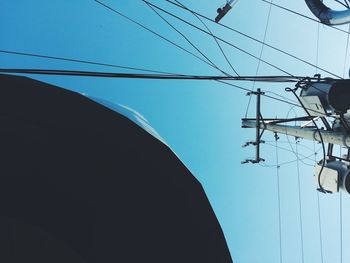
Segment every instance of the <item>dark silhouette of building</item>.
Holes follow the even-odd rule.
[[[0,262],[33,262],[37,263],[74,262],[98,263],[119,262],[160,262],[164,263],[207,262],[232,262],[221,228],[200,184],[169,148],[125,117],[79,94],[25,77],[0,75],[1,94],[0,101]]]

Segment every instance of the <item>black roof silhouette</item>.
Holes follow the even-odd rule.
[[[223,234],[214,213],[200,184],[169,148],[125,117],[79,94],[25,77],[0,75],[1,92],[0,103],[0,262],[34,262],[38,263],[67,262],[105,263],[110,262],[160,262],[164,263],[207,262],[232,262]]]

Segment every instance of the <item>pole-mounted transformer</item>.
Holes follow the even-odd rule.
[[[312,110],[309,114],[316,116],[327,116],[339,114],[345,114],[350,107],[350,80],[333,80],[329,79],[331,80],[320,82],[314,82],[306,83],[302,88],[300,94],[300,98],[305,106],[309,111]]]
[[[315,179],[318,180],[318,176],[320,176],[320,183],[324,190],[330,193],[339,192],[340,189],[350,194],[350,164],[349,162],[334,160],[328,160],[323,168],[321,175],[320,172],[322,165],[320,164],[316,164],[315,169]]]

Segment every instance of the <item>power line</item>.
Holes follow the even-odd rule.
[[[239,77],[239,75],[229,60],[222,48],[220,44],[216,38],[213,33],[203,20],[194,12],[192,10],[191,12],[204,26],[213,38],[220,50],[226,61],[229,65],[233,72],[235,72]],[[179,4],[185,8],[188,9],[185,5],[180,2],[176,0],[174,1]]]
[[[301,158],[299,157],[299,161],[304,160],[308,160],[312,161],[314,160],[310,157],[314,156],[315,153],[308,155],[307,156],[299,153],[300,154],[298,155],[302,157]],[[298,158],[296,158],[291,161],[283,162],[284,163],[279,163],[279,166],[283,166],[283,165],[292,163],[297,162]],[[294,152],[284,147],[278,146],[278,149],[282,150],[287,152],[294,153]],[[276,146],[270,143],[268,143],[265,141],[264,145],[270,146],[272,147],[276,147]],[[310,166],[315,166],[310,164],[304,163],[305,165]],[[281,143],[280,141],[279,143]],[[299,146],[301,146],[300,144]],[[275,167],[274,165],[273,167]]]
[[[349,35],[348,33],[347,37],[346,48],[344,61],[343,74],[343,78],[345,78],[345,72],[347,59],[349,44],[350,33]],[[350,31],[350,26],[349,24],[348,31],[349,33]]]
[[[342,234],[343,226],[343,214],[342,197],[342,193],[340,189],[339,194],[339,222],[340,228],[339,226],[340,236],[340,263],[343,263],[343,232]],[[341,146],[339,147],[340,151],[340,157],[342,157],[342,148]]]
[[[298,102],[289,98],[288,98],[285,96],[283,96],[275,92],[269,91],[264,91],[265,94],[268,93],[272,94],[276,96],[285,100],[287,100],[295,104],[298,104]],[[281,143],[280,141],[279,143]]]
[[[297,172],[298,186],[298,190],[299,208],[299,222],[300,226],[301,244],[301,253],[302,263],[304,263],[304,244],[303,231],[302,212],[301,192],[300,171],[299,166],[298,147],[298,141],[296,138],[296,145],[297,167]]]
[[[212,36],[216,37],[219,40],[227,44],[244,53],[256,59],[258,59],[268,65],[269,65],[274,68],[279,70],[284,73],[288,75],[293,76],[292,74],[276,66],[271,63],[261,59],[254,55],[244,50],[225,40],[221,38],[214,35]],[[210,35],[209,33],[202,29],[177,16],[149,2],[145,0],[140,0],[151,5],[161,11],[169,15],[174,17],[179,20],[199,30],[200,31]],[[341,77],[331,72],[330,72],[323,69],[322,70],[338,78],[342,79]],[[326,92],[311,84],[312,87],[321,92],[326,93]],[[312,66],[317,67],[317,66],[309,62],[305,61],[303,62],[307,63]],[[175,5],[179,6],[179,5],[170,1],[171,0],[166,0],[166,1],[174,4]],[[180,6],[181,8],[185,9],[185,8]]]
[[[285,166],[289,164],[295,163],[297,162],[296,158],[295,160],[288,161],[280,163],[279,164],[280,167]],[[262,163],[258,164],[263,167],[270,168],[274,168],[277,166],[275,165],[271,165],[261,164]],[[302,160],[311,159],[309,158],[315,154],[310,154],[309,156],[305,156],[305,157],[299,159],[299,161]],[[304,163],[304,165],[312,167],[314,167],[314,165],[310,164],[308,164]],[[274,147],[276,146],[272,145],[270,145]],[[281,149],[280,147],[277,148]],[[270,144],[265,144],[268,145]]]
[[[348,8],[349,8],[349,5],[347,1],[345,0],[344,1],[344,3],[342,3],[342,2],[338,0],[333,0],[336,2],[343,6],[343,7]]]
[[[271,9],[272,5],[270,5],[267,17],[267,20],[265,28],[262,46],[260,52],[260,54],[257,66],[256,73],[255,75],[259,75],[258,74],[260,68],[261,60],[263,53],[265,45],[267,33],[269,22],[270,21]],[[247,117],[251,101],[252,97],[252,92],[249,97],[249,99],[246,110],[245,117]],[[253,91],[255,88],[255,83],[257,82],[253,82],[253,86],[251,91]],[[272,0],[271,0],[271,4],[272,2]]]
[[[205,60],[198,56],[192,52],[186,49],[174,42],[165,37],[140,23],[133,19],[125,15],[113,8],[97,0],[93,0],[97,3],[118,15],[131,22],[135,24],[149,32],[153,34],[167,42],[181,50],[195,57],[205,63],[211,66],[213,66]]]
[[[213,62],[202,52],[181,32],[177,29],[168,21],[155,10],[150,4],[146,2],[147,6],[148,6],[164,21],[172,28],[178,33],[192,46],[205,58],[208,60],[208,61],[212,66],[213,67],[218,70],[224,74],[228,76],[230,76],[230,75],[222,70]],[[222,50],[221,47],[215,37],[213,36],[220,48]],[[235,73],[239,76],[235,69],[233,68],[231,64],[230,64]],[[227,58],[223,51],[222,51],[225,57],[227,60]],[[211,34],[212,34],[209,28],[207,28]],[[199,17],[198,19],[200,19]]]
[[[266,82],[295,82],[301,77],[283,77],[286,79],[277,79],[282,77],[274,76],[245,77],[231,76],[206,76],[184,75],[176,75],[154,74],[144,74],[122,73],[100,72],[84,71],[62,70],[29,69],[0,69],[0,73],[21,74],[53,75],[64,76],[94,77],[107,78],[114,78],[121,79],[119,78],[138,79],[177,80],[195,80],[200,81],[209,80],[213,80],[250,93],[250,89],[246,88],[230,83],[225,82],[224,80],[257,81]],[[303,106],[278,98],[269,95],[263,94],[262,95],[268,98],[302,108],[313,112],[317,112],[317,111],[303,107]]]
[[[146,27],[140,23],[128,17],[120,12],[105,4],[97,0],[93,0],[97,3],[103,6],[113,12],[128,20],[137,25],[157,36],[166,41],[174,45],[184,51],[192,55],[200,60],[205,63],[212,67],[213,67],[213,65],[203,59],[191,52],[178,45],[172,41],[171,41],[164,37],[152,30]],[[244,91],[244,88],[240,88],[243,89]]]
[[[324,24],[319,21],[318,20],[302,14],[300,13],[285,7],[279,5],[274,3],[273,5],[278,8],[286,11],[296,15],[307,19],[317,23],[320,24],[321,24],[344,33],[348,34],[350,33],[346,31],[337,27],[332,26],[330,25]],[[260,0],[266,3],[270,3],[266,0]]]
[[[310,165],[305,163],[303,160],[299,159],[299,155],[294,149],[291,142],[290,143],[289,136],[286,135],[286,138],[288,143],[291,150],[290,152],[292,152],[295,156],[297,159],[298,160],[304,164],[305,165],[311,166]],[[291,106],[286,116],[287,120],[289,116],[289,115],[292,110],[294,111],[294,116],[296,117],[297,115],[294,109],[294,105],[293,107]],[[312,166],[314,166],[313,164]]]
[[[323,256],[323,251],[322,232],[321,218],[320,199],[320,193],[319,191],[315,191],[317,192],[317,206],[318,214],[319,232],[319,237],[320,253],[321,263],[325,262],[324,261]],[[318,65],[319,55],[319,45],[320,27],[320,23],[318,23],[317,35],[317,39],[316,58],[316,65]],[[315,153],[314,159],[315,163],[317,163],[316,156],[316,154]],[[315,141],[313,141],[313,145],[314,151],[315,152]],[[316,66],[316,74],[318,68]]]
[[[340,225],[340,262],[343,263],[343,232],[342,234],[343,226],[343,213],[342,196],[342,192],[340,191],[339,195],[339,199]],[[348,52],[349,40],[350,34],[349,34],[348,33],[347,38],[346,47],[344,63],[343,73],[343,77],[345,76],[345,72],[346,62]],[[340,146],[340,157],[342,157],[342,149]],[[348,31],[350,33],[350,25],[349,24]]]
[[[169,12],[164,9],[145,0],[140,0],[146,3],[148,3],[159,10],[183,22],[200,31],[208,35],[210,35],[211,34],[201,28],[181,18]],[[219,40],[224,43],[234,48],[247,55],[256,59],[259,59],[259,57],[235,45],[227,41],[222,38],[215,35],[212,36],[214,36]],[[292,74],[273,64],[265,60],[261,60],[261,61],[270,66],[288,75],[293,76]]]
[[[299,157],[300,153],[299,155],[294,149],[289,139],[289,137],[290,136],[286,135],[287,142],[290,148],[289,152],[293,153],[295,155],[296,159],[296,160],[301,162],[305,165],[310,166],[310,165],[306,163],[301,159]],[[293,110],[296,118],[297,115],[294,109],[295,106],[290,106],[290,108],[286,115],[286,119],[288,119],[289,115],[292,110]]]
[[[34,74],[53,75],[70,76],[93,77],[115,78],[146,79],[171,80],[224,80],[247,81],[267,82],[272,83],[294,83],[298,81],[304,77],[296,76],[292,77],[286,76],[228,76],[204,75],[195,75],[173,74],[156,74],[134,73],[106,72],[87,71],[73,70],[66,70],[44,69],[22,69],[18,68],[10,69],[0,68],[0,73]],[[250,89],[244,88],[245,91],[250,91]],[[238,87],[237,84],[233,86]]]
[[[317,33],[317,37],[316,52],[316,65],[315,63],[316,74],[318,74],[318,68],[317,68],[319,61],[319,50],[320,46],[319,44],[320,40],[319,42],[320,38],[320,24],[318,24]]]
[[[64,57],[52,56],[33,53],[28,53],[15,51],[5,50],[0,50],[0,53],[8,54],[12,55],[16,55],[34,57],[48,59],[55,60],[71,62],[85,64],[101,66],[124,69],[141,71],[148,72],[164,74],[176,74],[178,73],[173,73],[155,70],[146,69],[142,68],[131,67],[118,65],[106,63],[92,61],[86,60],[76,59]]]
[[[309,111],[317,113],[321,114],[320,113],[322,112],[315,111],[315,110],[303,107],[302,105],[291,102],[290,101],[278,98],[265,94],[260,94],[263,96],[274,100],[277,101],[288,104],[289,105],[298,107],[305,110],[306,109]],[[246,88],[244,88],[240,86],[220,80],[218,80],[216,81],[226,85],[249,92],[250,92],[250,89]]]
[[[146,3],[147,6],[159,17],[166,23],[174,30],[184,38],[192,47],[208,61],[211,65],[213,67],[221,72],[226,75],[230,75],[229,74],[220,69],[215,63],[198,48],[190,39],[175,27],[167,20],[156,10],[150,4]]]
[[[278,206],[278,214],[279,232],[279,251],[280,263],[282,263],[283,262],[282,257],[282,236],[281,217],[281,207],[280,188],[280,175],[279,171],[280,167],[279,165],[278,148],[278,138],[277,134],[275,134],[276,148],[276,170],[277,184],[277,188]]]
[[[206,16],[192,10],[186,7],[184,7],[178,4],[173,2],[170,0],[164,0],[166,1],[189,12],[191,12],[207,20],[219,25],[224,28],[248,38],[261,44],[264,42],[260,40],[249,35],[238,30],[221,23],[217,23],[212,19]],[[290,57],[306,64],[313,67],[317,67],[318,69],[335,77],[340,78],[342,78],[340,76],[325,69],[317,66],[312,63],[298,57],[297,56],[290,53],[267,43],[264,44],[264,45],[274,50]],[[171,15],[179,19],[180,20],[184,20],[174,15],[170,14]],[[265,1],[269,4],[271,2]],[[266,63],[265,61],[262,62]]]
[[[317,203],[318,215],[319,231],[319,237],[320,249],[321,263],[325,262],[324,261],[323,251],[322,230],[321,213],[320,197],[320,193],[319,191],[315,191],[317,192]]]
[[[299,144],[299,147],[301,147],[314,153],[314,150],[312,148],[302,144]],[[279,140],[279,144],[284,144],[282,143],[286,144],[290,144],[290,142],[288,141],[283,141]],[[265,141],[265,144],[275,142],[273,141],[263,140]],[[313,159],[309,159],[312,160],[313,162]],[[299,155],[301,155],[300,153]]]
[[[105,7],[111,11],[132,22],[136,24],[146,30],[158,36],[159,37],[175,46],[192,55],[209,65],[212,66],[212,65],[203,59],[191,52],[187,50],[175,43],[164,37],[152,30],[146,27],[140,23],[128,17],[120,12],[105,4],[97,0],[93,0],[97,3]],[[202,29],[184,20],[153,4],[147,1],[143,0],[142,1],[146,3],[147,3],[156,8],[172,16],[173,16],[190,25],[207,34],[209,34],[209,33]],[[216,37],[216,38],[241,51],[257,59],[258,59],[258,57],[222,39],[218,37]],[[279,70],[292,77],[293,78],[294,76],[288,72],[264,60],[260,60],[262,61],[266,64]],[[316,86],[315,89],[319,89]]]

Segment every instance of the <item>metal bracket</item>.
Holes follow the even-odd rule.
[[[242,144],[242,148],[244,148],[250,145],[256,146],[258,144],[254,141],[248,141],[250,142],[246,142],[243,146]],[[265,143],[265,141],[261,140],[260,139],[260,143]]]
[[[241,161],[241,164],[245,164],[250,163],[254,164],[258,163],[263,162],[266,160],[262,158],[257,159],[259,160],[247,159],[243,161]]]
[[[249,145],[254,145],[256,148],[256,154],[255,159],[247,159],[241,162],[242,164],[249,163],[254,163],[252,164],[259,163],[266,160],[260,158],[260,144],[265,142],[261,140],[261,138],[265,130],[266,123],[265,125],[261,112],[260,108],[261,102],[261,95],[265,94],[263,91],[262,93],[260,88],[258,88],[257,91],[252,91],[247,93],[247,95],[256,95],[257,99],[256,108],[256,136],[255,141],[251,142],[247,142],[243,147],[245,147]],[[261,122],[265,128],[261,129],[261,127]]]

